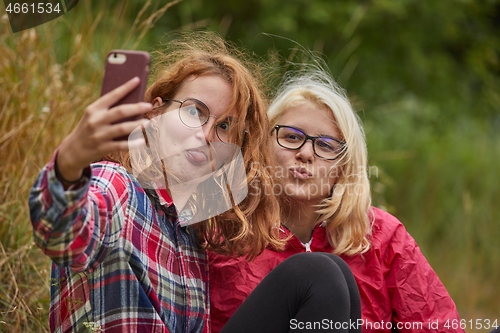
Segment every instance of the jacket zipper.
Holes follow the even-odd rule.
[[[311,240],[306,243],[300,243],[305,247],[306,251],[307,252],[312,252],[310,246],[312,241],[312,237],[311,236]]]
[[[311,247],[313,237],[311,234],[311,239],[306,243],[302,243],[296,236],[292,234],[293,238],[299,243],[301,244],[303,248],[305,248],[306,251],[304,252],[312,252]],[[280,231],[287,235],[291,234],[288,228],[285,227],[287,226],[281,225],[280,227]],[[315,226],[315,227],[313,230],[314,233],[314,230],[317,226]],[[294,247],[296,246],[291,245]]]

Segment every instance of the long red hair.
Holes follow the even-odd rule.
[[[268,246],[283,248],[283,241],[279,239],[278,231],[280,206],[276,198],[272,193],[273,183],[268,166],[273,164],[269,123],[267,115],[268,100],[263,92],[264,83],[259,74],[261,69],[258,63],[245,55],[243,51],[238,49],[213,33],[198,33],[184,35],[170,42],[163,51],[156,51],[153,55],[155,67],[152,73],[153,82],[146,92],[145,101],[151,102],[157,97],[164,99],[172,98],[187,79],[194,76],[215,75],[220,76],[232,86],[232,100],[228,109],[236,111],[237,125],[233,126],[235,142],[241,147],[246,173],[246,179],[248,186],[248,196],[238,205],[233,205],[233,209],[206,221],[189,226],[196,230],[200,243],[208,249],[225,255],[245,255],[250,259],[255,257]],[[121,154],[118,158],[119,163],[131,170],[130,158],[129,154]]]

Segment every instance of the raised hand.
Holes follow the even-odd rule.
[[[62,178],[71,182],[80,178],[84,168],[94,161],[110,153],[127,150],[129,146],[128,140],[115,140],[118,138],[129,135],[132,130],[145,123],[147,119],[134,120],[121,122],[119,121],[147,113],[152,107],[150,103],[125,104],[109,108],[135,88],[141,80],[136,77],[99,98],[85,109],[83,117],[75,128],[61,143],[57,157],[56,162],[59,173]],[[141,144],[140,140],[135,144]]]

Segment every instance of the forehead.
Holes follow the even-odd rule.
[[[232,87],[229,82],[228,82],[221,77],[216,75],[207,75],[203,76],[192,76],[187,78],[173,98],[183,100],[190,98],[194,98],[199,100],[205,104],[209,108],[211,115],[220,116],[226,113],[232,101]]]
[[[318,105],[309,101],[305,101],[300,103],[295,103],[285,108],[281,116],[277,118],[277,124],[296,127],[308,134],[313,136],[322,135],[327,135],[337,137],[338,135],[338,130],[332,112],[327,107]]]

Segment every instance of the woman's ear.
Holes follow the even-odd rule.
[[[154,107],[158,107],[162,105],[163,105],[163,99],[159,97],[156,97],[152,102],[152,106]]]
[[[150,114],[152,115],[152,117],[158,116],[161,112],[161,109],[158,107],[161,107],[164,103],[162,98],[158,97],[156,97],[151,103],[153,107],[153,108]]]

